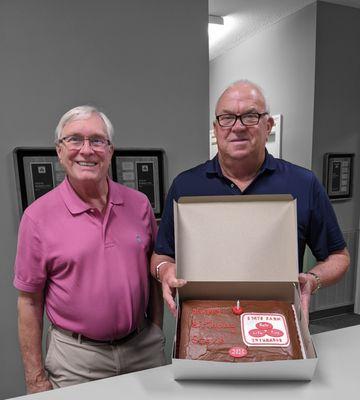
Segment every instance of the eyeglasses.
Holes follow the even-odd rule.
[[[221,127],[230,127],[234,126],[238,118],[244,126],[254,126],[258,124],[261,117],[268,114],[268,112],[263,112],[265,113],[248,113],[240,115],[230,114],[223,114],[216,116],[216,119]]]
[[[92,149],[96,151],[104,151],[107,146],[111,144],[110,140],[99,136],[85,137],[78,135],[67,136],[62,138],[58,140],[58,143],[64,143],[69,150],[79,150],[83,147],[86,140],[88,141]]]

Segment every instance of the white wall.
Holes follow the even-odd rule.
[[[0,313],[1,317],[0,340],[0,399],[24,394],[23,373],[17,339],[16,292],[12,285],[13,270],[18,222],[18,212],[12,151],[16,146],[35,146],[44,147],[53,145],[53,130],[61,114],[75,105],[90,103],[100,106],[115,125],[115,143],[117,147],[161,147],[167,154],[167,185],[178,172],[205,160],[208,155],[208,89],[207,0],[126,0],[122,1],[114,0],[1,0],[0,5],[0,51],[1,57],[0,80],[0,130],[1,134],[0,161],[1,208],[0,251],[2,263],[0,277]]]
[[[282,158],[311,169],[311,152],[312,148],[315,64],[316,5],[312,4],[290,16],[256,34],[222,55],[210,62],[210,117],[212,122],[214,115],[214,110],[217,99],[223,90],[231,83],[242,78],[250,79],[262,86],[268,98],[272,114],[283,114],[282,139]]]

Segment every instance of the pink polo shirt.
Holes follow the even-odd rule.
[[[122,337],[134,330],[147,309],[149,290],[149,261],[157,230],[156,222],[148,199],[141,193],[109,180],[108,204],[104,217],[80,199],[66,178],[60,185],[33,203],[25,210],[19,227],[18,244],[15,266],[14,286],[21,291],[34,292],[45,290],[45,298],[46,310],[49,320],[56,325],[65,329],[83,334],[93,339],[104,340]]]

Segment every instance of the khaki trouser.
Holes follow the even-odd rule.
[[[45,368],[48,373],[51,382],[54,388],[63,387],[88,382],[94,380],[106,378],[126,373],[147,369],[164,365],[165,361],[164,351],[165,339],[162,331],[157,325],[147,321],[145,327],[135,336],[124,343],[113,345],[101,343],[88,342],[73,338],[57,330],[56,327],[50,326],[48,333],[47,344],[47,353],[45,361]]]

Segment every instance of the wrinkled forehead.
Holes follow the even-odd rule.
[[[263,96],[258,89],[251,85],[242,84],[242,85],[232,86],[223,92],[218,101],[215,110],[216,114],[235,106],[241,106],[245,108],[254,108],[258,111],[265,111],[265,100]]]

